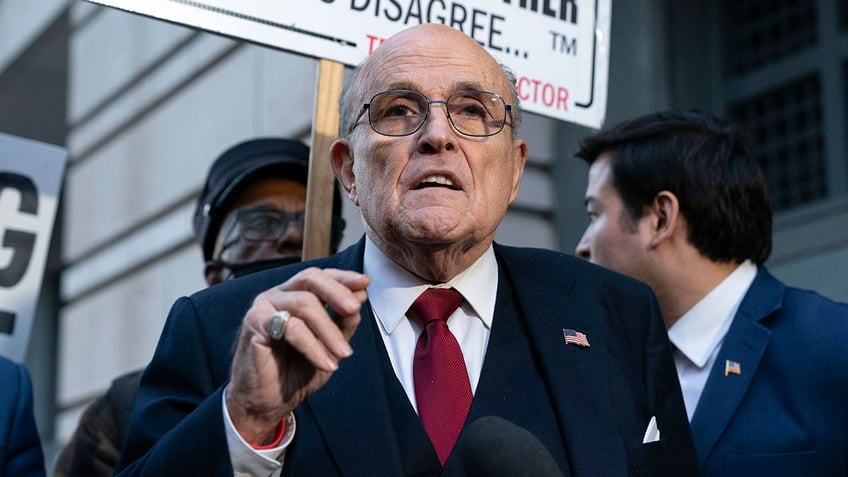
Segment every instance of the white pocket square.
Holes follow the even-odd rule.
[[[642,443],[645,444],[653,442],[656,442],[660,440],[660,432],[657,426],[656,417],[652,416],[650,421],[644,434]]]

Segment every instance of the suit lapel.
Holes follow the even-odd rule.
[[[379,336],[375,336],[370,321],[374,319],[367,301],[362,307],[362,320],[350,342],[355,354],[340,363],[340,367],[320,391],[307,399],[306,403],[310,408],[329,450],[340,469],[344,469],[344,475],[403,475],[403,470],[400,458],[392,459],[386,456],[400,456],[387,401],[387,396],[377,351]],[[350,248],[338,255],[339,261],[327,263],[328,266],[361,271],[364,241],[360,241],[358,245]]]
[[[559,413],[551,401],[546,380],[537,363],[535,352],[526,332],[525,320],[520,317],[514,298],[514,285],[505,276],[505,272],[501,271],[492,330],[487,347],[485,360],[466,426],[485,416],[498,416],[528,430],[543,443],[563,472],[563,476],[570,476],[570,465],[558,417]]]
[[[784,287],[762,267],[745,296],[726,336],[708,378],[692,419],[691,424],[693,437],[700,465],[703,465],[712,449],[724,431],[743,398],[755,374],[769,341],[771,331],[759,322],[764,318],[780,308]],[[725,375],[725,367],[728,359],[740,364],[740,374]]]
[[[628,465],[623,447],[609,448],[609,440],[592,436],[614,436],[621,433],[606,405],[614,400],[609,395],[609,369],[606,361],[607,333],[603,319],[588,314],[587,310],[603,311],[596,305],[587,303],[574,277],[563,272],[568,266],[556,266],[557,274],[545,273],[553,267],[551,263],[539,263],[508,253],[508,249],[498,246],[496,250],[515,287],[518,311],[527,324],[529,336],[551,391],[552,398],[559,413],[559,424],[566,443],[571,469],[575,475],[616,475]],[[592,346],[588,348],[564,343],[563,328],[570,328],[585,333]],[[529,280],[525,277],[538,277]]]

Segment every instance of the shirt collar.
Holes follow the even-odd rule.
[[[670,340],[675,347],[694,364],[700,368],[706,365],[710,357],[723,340],[740,304],[756,275],[757,268],[750,260],[746,260],[678,320],[672,326],[668,331]]]
[[[498,279],[498,268],[492,245],[468,268],[443,284],[431,284],[413,274],[389,258],[366,236],[363,264],[363,272],[372,279],[367,289],[368,297],[375,315],[386,332],[391,334],[400,321],[404,319],[406,312],[417,297],[429,287],[452,287],[457,289],[471,308],[468,314],[478,316],[487,328],[491,327],[494,312]]]

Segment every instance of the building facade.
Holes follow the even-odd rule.
[[[272,135],[310,139],[317,60],[233,40],[77,0],[0,0],[0,131],[67,147],[70,157],[44,285],[27,360],[36,388],[37,416],[49,464],[74,429],[81,410],[119,374],[145,365],[152,353],[172,301],[203,287],[202,257],[192,238],[190,218],[206,172],[217,153],[246,138]],[[848,284],[842,277],[848,265],[848,63],[848,2],[837,0],[783,1],[745,0],[651,0],[640,2],[613,1],[607,124],[659,109],[696,107],[743,124],[755,137],[776,206],[775,249],[766,266],[786,282],[847,302]],[[587,222],[583,202],[587,166],[571,156],[588,129],[526,113],[520,135],[528,139],[530,157],[520,193],[496,236],[501,243],[552,248],[572,252]],[[355,207],[345,203],[348,229],[342,246],[355,242],[363,232]]]

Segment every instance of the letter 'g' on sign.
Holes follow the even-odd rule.
[[[41,289],[64,172],[68,157],[67,151],[58,146],[0,133],[0,354],[15,361],[21,361],[25,359],[35,318],[35,312]]]
[[[0,287],[11,287],[16,285],[24,276],[32,257],[36,237],[34,233],[26,232],[17,230],[7,229],[6,224],[0,223],[0,246],[5,249],[10,249],[13,254],[8,264],[0,269]],[[13,173],[0,172],[0,200],[9,195],[2,194],[8,189],[17,190],[20,196],[20,202],[18,208],[19,212],[35,215],[38,213],[38,192],[35,185],[30,178]]]

